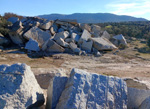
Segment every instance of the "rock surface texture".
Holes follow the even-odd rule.
[[[111,77],[95,74],[89,73],[85,71],[77,69],[73,69],[71,72],[70,77],[69,77],[64,90],[61,95],[58,103],[57,104],[56,109],[126,109],[127,107],[127,88],[126,84],[122,79],[115,77]],[[57,87],[53,88],[53,93],[55,92],[56,94],[57,90]],[[55,80],[53,83],[53,87],[55,84]],[[58,88],[60,87],[59,85]]]
[[[43,92],[36,80],[34,75],[30,68],[30,67],[25,64],[23,64],[17,63],[19,64],[14,64],[10,66],[8,65],[0,65],[0,109],[8,109],[19,108],[17,109],[31,108],[35,107],[36,108],[43,104],[44,103],[44,99]]]

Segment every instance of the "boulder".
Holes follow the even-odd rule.
[[[24,45],[25,40],[24,39],[22,36],[23,32],[23,28],[22,23],[21,21],[18,21],[15,23],[9,28],[10,30],[9,34],[10,38],[14,44],[20,45]]]
[[[32,39],[38,42],[39,46],[39,47],[43,47],[41,46],[52,36],[50,34],[44,31],[43,31],[37,27],[33,27],[29,30],[23,35],[24,37],[25,38],[29,40],[30,39]]]
[[[96,25],[92,25],[91,28],[92,29],[91,32],[94,38],[95,37],[100,37],[102,31],[100,26]]]
[[[56,33],[54,37],[55,42],[56,40],[61,38],[65,40],[69,35],[69,32],[67,31],[61,31],[63,32]]]
[[[61,38],[56,40],[57,44],[58,44],[64,47],[69,47],[69,44],[66,42]]]
[[[139,109],[150,109],[150,96],[144,100],[140,106]]]
[[[17,17],[10,17],[7,21],[11,22],[13,24],[18,21],[19,21],[19,18]]]
[[[42,29],[46,30],[50,29],[50,28],[52,25],[52,21],[48,21],[46,22],[45,22],[39,25],[41,26],[38,26]]]
[[[33,51],[40,51],[40,49],[37,41],[31,39],[26,43],[25,48],[26,49]]]
[[[79,46],[80,45],[84,42],[82,41],[88,41],[89,38],[91,38],[91,35],[85,28],[78,42]]]
[[[101,51],[102,50],[113,50],[118,48],[110,42],[110,41],[105,38],[101,37],[97,38],[91,38],[92,41],[93,39],[93,47],[96,48],[96,49]]]
[[[70,24],[77,25],[78,25],[77,20],[73,19],[62,19],[58,21],[62,22],[66,22]]]
[[[69,45],[69,46],[74,53],[80,54],[81,50],[79,49],[75,43],[71,42]]]
[[[66,31],[62,28],[59,28],[58,30],[58,34],[60,32]]]
[[[73,41],[78,42],[80,38],[80,36],[75,33],[72,33],[71,36],[72,40],[75,40]]]
[[[66,37],[65,42],[69,43],[75,41],[71,39],[73,38],[67,38]]]
[[[126,40],[122,34],[119,35],[113,36],[113,39],[117,40],[114,43],[116,46],[119,46],[119,45],[124,45],[124,46],[127,46],[127,43]],[[113,43],[113,42],[112,43]]]
[[[64,52],[66,50],[64,48],[59,45],[54,41],[50,39],[48,40],[43,44],[42,49],[43,51],[52,52],[56,52],[54,53],[60,52]]]
[[[95,74],[89,73],[85,71],[77,69],[73,69],[71,72],[70,77],[69,77],[64,90],[61,95],[58,103],[57,104],[56,109],[127,109],[127,88],[126,84],[122,79],[115,77],[109,76],[111,77]]]
[[[45,99],[44,101],[43,91],[40,87],[36,80],[34,75],[32,71],[31,70],[30,66],[29,66],[25,64],[17,63],[19,64],[14,64],[10,66],[8,65],[0,65],[0,109],[9,109],[18,108],[22,109],[29,108],[37,108],[44,104]]]
[[[10,41],[0,33],[0,45],[4,45],[3,46],[11,44],[10,43]]]
[[[86,51],[87,52],[91,52],[92,47],[93,45],[93,41],[91,40],[87,41],[83,41],[82,46],[81,44],[81,49]]]
[[[47,93],[47,99],[46,108],[49,109],[55,109],[60,97],[62,93],[65,88],[66,82],[67,84],[68,77],[63,73],[58,73],[60,74],[56,74],[56,75],[50,82]]]
[[[101,37],[105,38],[109,40],[111,38],[110,34],[106,31],[104,31]]]
[[[91,27],[87,24],[82,23],[80,24],[79,25],[79,26],[83,31],[86,30],[89,32],[91,32]]]

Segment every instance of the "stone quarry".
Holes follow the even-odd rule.
[[[36,17],[26,17],[20,20],[16,18],[12,17],[14,18],[9,18],[8,21],[12,22],[12,24],[9,28],[10,32],[9,36],[13,43],[25,48],[29,51],[37,51],[35,52],[41,51],[53,53],[61,53],[65,52],[70,53],[74,53],[79,55],[82,54],[88,54],[86,53],[93,54],[99,54],[99,52],[106,50],[115,50],[121,45],[127,46],[127,44],[126,39],[122,36],[124,35],[119,35],[112,37],[110,35],[107,31],[103,31],[100,26],[96,25],[80,24],[75,20],[60,20],[50,21]]]

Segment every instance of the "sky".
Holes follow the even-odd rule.
[[[150,0],[0,0],[0,15],[4,15],[5,12],[10,12],[21,15],[26,16],[35,16],[39,15],[56,13],[63,14],[82,13],[111,13],[119,15],[127,15],[137,17],[141,17],[150,20]]]

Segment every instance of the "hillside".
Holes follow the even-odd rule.
[[[62,14],[55,14],[43,15],[39,15],[39,17],[44,18],[49,20],[64,19],[75,19],[80,23],[96,23],[111,22],[117,22],[132,21],[149,21],[143,18],[138,18],[130,16],[122,15],[118,15],[107,13],[75,13],[73,14],[64,15]]]

